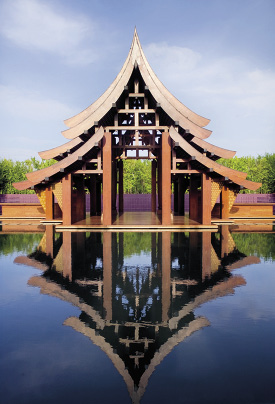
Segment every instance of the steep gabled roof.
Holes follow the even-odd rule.
[[[73,139],[93,127],[94,123],[98,121],[112,108],[112,104],[116,102],[122,94],[130,79],[132,73],[136,65],[139,70],[144,81],[149,88],[149,91],[161,106],[162,109],[173,119],[179,122],[180,126],[190,131],[193,135],[203,139],[209,137],[212,132],[204,128],[209,122],[209,120],[198,115],[189,109],[173,96],[165,87],[157,77],[151,68],[143,52],[136,30],[135,29],[134,36],[130,50],[126,60],[121,70],[114,81],[100,98],[82,112],[71,118],[64,121],[66,125],[70,128],[62,132],[63,136],[69,139]]]

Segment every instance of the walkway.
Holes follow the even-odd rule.
[[[138,229],[149,230],[153,229],[159,231],[171,229],[176,230],[188,229],[203,230],[215,230],[219,227],[215,224],[207,225],[202,225],[195,221],[183,216],[172,216],[171,225],[162,226],[160,216],[151,212],[125,212],[121,214],[114,216],[112,225],[108,226],[103,226],[101,216],[95,216],[89,217],[70,226],[57,225],[56,230],[67,230],[100,229],[100,230],[107,229],[113,230],[128,229],[136,230]]]

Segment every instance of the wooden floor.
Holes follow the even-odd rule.
[[[172,216],[171,225],[165,226],[161,225],[161,217],[155,213],[149,212],[125,212],[121,214],[113,217],[112,225],[108,226],[104,226],[102,223],[102,218],[99,216],[95,216],[89,217],[70,226],[57,225],[56,229],[61,231],[66,230],[100,229],[101,230],[106,229],[113,230],[126,229],[130,230],[143,229],[154,229],[159,231],[171,229],[174,230],[178,229],[183,230],[181,229],[210,230],[215,230],[219,227],[215,224],[207,225],[202,225],[195,221],[185,216]]]

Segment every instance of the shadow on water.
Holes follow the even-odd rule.
[[[257,256],[248,256],[239,250],[227,225],[222,227],[218,233],[207,232],[173,233],[169,232],[151,233],[114,233],[110,232],[96,233],[73,232],[55,233],[54,227],[48,225],[37,248],[26,256],[17,256],[15,263],[33,266],[43,271],[40,276],[32,276],[27,283],[34,287],[39,287],[42,293],[53,296],[70,303],[80,309],[81,313],[78,317],[73,316],[65,319],[64,324],[83,334],[106,353],[126,383],[132,402],[139,403],[144,393],[150,377],[158,365],[173,349],[179,343],[196,331],[210,325],[208,318],[194,315],[195,308],[211,300],[234,293],[234,289],[246,283],[242,276],[232,274],[232,270],[261,261]]]

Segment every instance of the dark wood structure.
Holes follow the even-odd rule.
[[[150,159],[152,163],[152,211],[160,215],[162,225],[167,226],[171,225],[171,192],[174,188],[174,214],[184,215],[184,194],[188,189],[190,194],[190,219],[204,225],[211,225],[211,213],[218,196],[221,195],[220,219],[228,219],[230,210],[237,194],[242,187],[255,190],[262,185],[246,180],[246,174],[224,167],[216,162],[220,157],[227,158],[233,157],[235,152],[214,146],[206,141],[212,132],[204,128],[210,121],[198,115],[190,110],[179,101],[164,87],[151,68],[142,50],[136,30],[127,59],[115,80],[100,98],[79,114],[65,121],[68,129],[61,133],[70,141],[53,149],[38,153],[44,159],[54,158],[57,162],[50,167],[27,174],[27,181],[13,184],[18,189],[34,188],[39,197],[47,219],[51,221],[54,217],[53,203],[55,197],[62,211],[63,225],[67,226],[85,219],[85,191],[89,191],[91,195],[91,215],[102,215],[102,225],[107,226],[112,224],[113,214],[116,210],[117,192],[119,196],[118,212],[123,212],[123,160],[128,159]],[[159,206],[156,206],[157,194]]]

